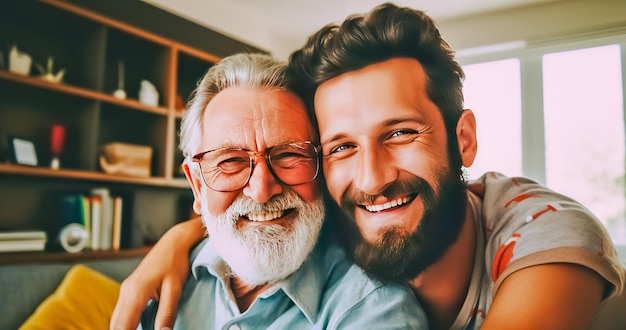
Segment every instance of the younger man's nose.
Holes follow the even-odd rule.
[[[393,157],[387,153],[369,150],[364,150],[358,159],[359,163],[355,170],[354,184],[356,188],[367,194],[374,195],[378,194],[383,191],[386,187],[398,178],[398,173],[394,163]]]

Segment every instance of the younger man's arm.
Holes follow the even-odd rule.
[[[482,329],[503,329],[507,328],[528,329],[588,329],[602,298],[604,286],[604,281],[602,277],[592,270],[580,265],[561,263],[554,263],[528,267],[517,271],[505,279],[497,292],[483,325]]]
[[[122,282],[119,297],[112,315],[110,330],[121,330],[137,328],[142,313],[150,299],[160,301],[155,321],[155,329],[173,328],[179,299],[185,282],[189,273],[189,254],[192,248],[205,237],[206,232],[200,217],[180,223],[174,226],[165,233],[143,259],[134,271]]]

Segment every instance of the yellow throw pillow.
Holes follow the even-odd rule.
[[[84,265],[78,265],[72,266],[57,289],[37,307],[35,311],[20,328],[20,330],[43,329],[108,329],[111,316],[119,294],[120,284],[104,275]]]

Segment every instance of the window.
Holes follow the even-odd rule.
[[[469,178],[476,178],[488,171],[497,171],[510,176],[522,175],[521,104],[520,69],[518,58],[498,61],[475,64],[464,67],[466,78],[464,85],[465,108],[470,109],[474,112],[477,123],[478,152],[474,164],[468,168]]]
[[[624,185],[625,157],[624,112],[622,90],[620,47],[616,44],[598,47],[547,54],[543,56],[543,79],[546,173],[546,182],[549,187],[565,193],[585,205],[605,223],[616,243],[626,244],[625,196]]]
[[[622,54],[626,41],[626,35],[573,42],[521,50],[514,56],[509,53],[483,55],[483,59],[476,57],[463,66],[467,76],[464,86],[466,108],[471,108],[476,115],[479,147],[476,162],[468,171],[471,179],[488,170],[494,170],[509,175],[524,175],[535,179],[553,189],[577,200],[590,209],[606,226],[616,245],[626,246],[626,193],[625,189],[626,155],[624,107],[624,63],[626,56]],[[621,257],[626,261],[626,254]]]

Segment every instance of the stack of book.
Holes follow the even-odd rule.
[[[0,231],[0,252],[13,252],[36,251],[44,251],[47,238],[45,231],[35,230],[24,230],[22,231]]]
[[[62,194],[61,199],[61,228],[71,223],[78,223],[83,225],[89,236],[86,248],[93,250],[116,250],[129,247],[130,235],[130,219],[122,220],[131,216],[130,212],[131,195],[122,193],[111,193],[108,188],[95,188],[86,193],[72,193]]]

